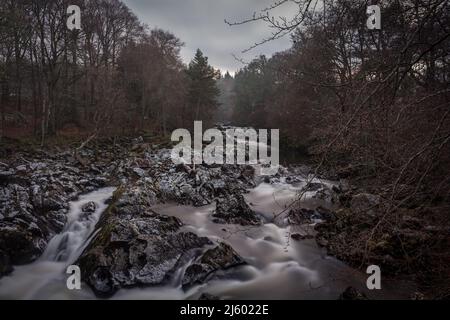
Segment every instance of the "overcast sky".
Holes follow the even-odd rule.
[[[224,72],[228,70],[233,73],[243,65],[233,57],[232,52],[247,61],[256,56],[263,54],[269,56],[276,52],[287,49],[290,45],[289,37],[274,41],[257,48],[246,54],[241,54],[242,50],[246,49],[266,36],[270,35],[270,29],[263,23],[255,23],[231,27],[224,23],[224,19],[231,21],[238,21],[245,18],[251,17],[253,13],[263,9],[275,0],[123,0],[138,17],[143,22],[152,27],[158,27],[172,32],[184,42],[185,46],[182,51],[182,58],[187,63],[192,59],[197,48],[201,49],[215,68],[219,68]],[[278,16],[292,16],[296,8],[288,5],[274,13]]]

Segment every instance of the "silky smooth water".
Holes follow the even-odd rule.
[[[70,209],[67,216],[67,222],[63,232],[57,235],[51,239],[45,251],[39,259],[31,264],[23,266],[15,266],[13,274],[0,279],[0,299],[44,299],[77,297],[81,298],[91,296],[90,292],[82,291],[71,291],[67,289],[66,284],[67,275],[65,273],[68,266],[74,263],[85,247],[89,242],[95,227],[102,213],[107,207],[105,201],[112,197],[115,188],[103,188],[88,194],[80,196],[78,200],[70,203]],[[89,202],[93,202],[97,205],[94,213],[87,215],[82,214],[82,206]]]
[[[214,240],[228,243],[244,258],[247,264],[221,273],[221,277],[185,291],[177,285],[180,281],[173,281],[173,284],[162,287],[127,289],[120,290],[112,299],[196,299],[204,292],[226,299],[336,299],[349,285],[364,290],[368,275],[347,266],[343,263],[327,255],[324,249],[319,247],[314,240],[295,241],[290,238],[291,233],[314,234],[313,226],[289,226],[286,222],[283,214],[274,219],[277,214],[285,209],[295,198],[299,190],[306,182],[294,186],[282,182],[277,184],[262,183],[245,196],[247,203],[266,221],[262,226],[250,227],[212,223],[212,216],[215,204],[199,208],[170,204],[158,205],[153,208],[157,213],[179,217],[185,225],[183,229]],[[105,188],[83,196],[78,200],[71,203],[67,226],[63,232],[52,239],[47,249],[39,260],[29,265],[17,267],[11,275],[0,280],[0,298],[17,299],[94,299],[95,297],[86,284],[82,284],[82,290],[67,290],[65,268],[75,261],[92,237],[95,225],[106,206],[105,201],[113,194],[114,188]],[[392,298],[404,298],[402,291],[395,283],[384,281],[382,291],[371,293],[373,297]],[[87,220],[80,220],[82,205],[93,200],[97,205],[97,211]],[[308,192],[302,200],[304,206],[330,205],[323,201],[311,198],[314,192]],[[181,277],[187,265],[179,270],[178,277]]]

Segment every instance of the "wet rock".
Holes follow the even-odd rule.
[[[223,197],[229,194],[236,193],[245,193],[247,188],[254,186],[253,172],[245,166],[235,166],[225,165],[217,167],[202,165],[197,166],[194,170],[186,165],[173,165],[170,159],[164,161],[164,165],[167,166],[163,171],[155,172],[156,183],[158,191],[158,196],[161,201],[174,201],[180,204],[199,206],[203,206],[212,203],[216,197]]]
[[[0,171],[0,183],[5,182],[6,182],[14,176],[15,172],[12,170],[6,170],[4,171]]]
[[[219,223],[238,224],[243,226],[252,225],[257,225],[261,224],[261,220],[256,214],[248,205],[245,201],[244,197],[240,194],[233,194],[216,200],[216,208],[212,216],[215,223]]]
[[[305,208],[297,208],[290,210],[287,216],[287,220],[290,225],[298,225],[314,223],[333,220],[335,219],[335,213],[323,207],[319,207],[314,210]]]
[[[217,296],[207,293],[202,293],[200,297],[199,296],[198,300],[205,301],[210,301],[219,300],[221,299]]]
[[[32,262],[40,256],[45,249],[47,244],[47,240],[45,236],[38,227],[34,224],[27,226],[27,222],[23,221],[23,223],[19,226],[13,223],[7,222],[0,222],[0,250],[3,256],[2,260],[6,261],[12,264],[20,265]]]
[[[315,213],[315,211],[310,209],[302,208],[297,208],[289,211],[287,218],[289,224],[292,225],[301,225],[307,223],[311,223]]]
[[[145,170],[144,170],[140,168],[133,168],[132,172],[133,171],[138,177],[145,177],[146,175],[146,174]]]
[[[335,220],[336,216],[336,214],[330,210],[326,208],[320,206],[315,209],[317,217],[314,218],[317,219],[326,221]]]
[[[228,245],[224,243],[221,243],[213,249],[209,249],[197,259],[197,261],[192,264],[187,268],[182,281],[183,288],[185,287],[206,282],[210,276],[219,270],[225,270],[240,265],[245,264],[245,261]]]
[[[339,194],[338,199],[340,204],[345,207],[349,208],[352,198],[353,194],[352,196],[351,192],[347,192]]]
[[[46,164],[42,162],[34,162],[29,165],[31,170],[33,171],[40,170],[41,170],[47,167],[47,164]]]
[[[339,300],[368,300],[367,296],[363,293],[352,287],[349,287],[340,295]]]
[[[130,215],[135,214],[139,214],[147,209],[158,202],[155,194],[152,189],[152,185],[147,183],[145,180],[139,180],[135,185],[128,187],[122,194],[115,205],[119,208],[121,213]]]
[[[333,203],[336,201],[335,198],[335,194],[332,190],[325,186],[325,187],[318,190],[316,192],[312,197],[312,198],[322,200],[329,203]]]
[[[154,214],[143,214],[139,217],[132,217],[125,219],[108,219],[97,237],[93,239],[91,244],[82,255],[78,262],[82,270],[83,278],[99,297],[111,297],[118,289],[123,287],[150,286],[166,284],[173,276],[176,270],[195,253],[196,249],[212,244],[209,239],[199,237],[191,233],[178,233],[181,224],[179,220]]]
[[[210,183],[215,192],[216,195],[222,194],[226,194],[226,183],[221,179],[214,179],[210,181]]]
[[[73,200],[80,194],[87,191],[93,190],[105,185],[106,178],[103,174],[103,165],[97,164],[95,173],[90,167],[80,169],[74,166],[67,153],[54,153],[39,151],[32,151],[22,154],[18,152],[7,161],[14,164],[15,169],[10,169],[8,165],[0,167],[4,175],[0,179],[0,249],[3,255],[13,264],[31,263],[41,255],[50,239],[56,234],[62,231],[67,220],[68,205],[69,201]]]
[[[308,184],[305,189],[307,190],[305,191],[317,191],[324,188],[325,186],[321,183],[314,183],[312,182]]]
[[[161,202],[173,201],[179,204],[198,206],[203,206],[212,203],[218,197],[223,197],[229,194],[236,193],[245,193],[247,188],[254,186],[254,171],[252,167],[248,166],[226,165],[198,165],[194,168],[185,164],[176,165],[172,162],[170,149],[163,149],[145,153],[144,159],[134,159],[132,163],[125,163],[123,167],[131,167],[137,162],[146,162],[145,167],[149,169],[146,177],[151,177],[157,197]]]
[[[0,250],[7,259],[13,264],[23,264],[31,262],[38,258],[45,249],[48,241],[53,235],[62,230],[64,224],[66,219],[65,214],[65,207],[62,205],[56,205],[53,198],[45,198],[40,205],[34,202],[33,194],[29,188],[15,184],[10,184],[4,187],[0,187],[0,211],[3,218],[0,221]]]
[[[377,214],[377,210],[376,210],[380,203],[380,198],[378,195],[374,195],[366,193],[361,193],[354,196],[353,196],[350,202],[350,208],[353,212],[357,213],[364,214],[371,216],[376,216]]]
[[[131,192],[118,191],[108,209],[103,215],[96,227],[100,230],[83,253],[77,263],[81,268],[84,281],[91,287],[97,296],[104,297],[111,297],[119,288],[130,287],[163,285],[175,279],[176,271],[193,259],[199,259],[212,268],[222,268],[234,263],[233,255],[227,263],[225,250],[214,256],[215,251],[208,253],[207,248],[214,244],[211,240],[205,237],[200,237],[190,232],[181,231],[182,224],[179,219],[157,214],[149,209],[151,203],[145,198],[143,189],[134,186]],[[184,285],[189,285],[191,281],[183,280]],[[207,255],[204,259],[200,257]],[[198,278],[192,276],[193,280]]]
[[[83,205],[81,209],[83,213],[94,213],[97,207],[95,203],[91,201]]]
[[[213,197],[212,189],[206,189],[204,184],[198,185],[198,181],[196,181],[195,175],[192,177],[188,174],[184,172],[176,172],[172,174],[164,174],[159,177],[157,183],[159,187],[159,198],[163,201],[174,201],[180,204],[199,206],[208,205]]]
[[[13,271],[13,268],[10,259],[9,254],[1,250],[0,251],[0,277],[6,275],[7,275]]]
[[[252,183],[253,180],[255,175],[255,171],[254,167],[250,166],[246,166],[242,169],[241,173],[240,178],[250,183]]]
[[[291,237],[293,240],[298,241],[313,239],[315,237],[311,235],[302,235],[298,233],[294,233],[296,234],[292,234]]]
[[[139,136],[139,137],[132,140],[133,145],[135,145],[140,144],[144,142],[144,140],[142,136]]]
[[[25,173],[27,170],[27,166],[25,165],[20,165],[16,167],[16,173]]]
[[[91,201],[82,206],[81,208],[82,214],[81,212],[80,219],[83,220],[88,220],[92,214],[96,211],[97,207],[96,203]]]
[[[327,247],[329,243],[330,242],[326,239],[322,237],[318,236],[316,238],[316,242],[319,246],[323,247]]]

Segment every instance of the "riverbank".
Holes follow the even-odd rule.
[[[385,185],[376,179],[362,178],[355,167],[347,166],[343,168],[325,171],[325,175],[345,181],[345,189],[336,190],[337,208],[331,218],[316,227],[318,241],[327,249],[328,253],[356,268],[363,269],[367,265],[374,264],[380,266],[385,275],[414,283],[417,287],[411,294],[411,299],[450,299],[450,293],[450,231],[450,219],[448,219],[448,206],[439,199],[434,200],[433,195],[425,190],[414,190],[405,185],[399,185],[393,197],[392,186]]]

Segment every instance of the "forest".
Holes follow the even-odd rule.
[[[183,254],[216,242],[207,239],[218,237],[223,240],[213,249],[204,249],[184,271],[180,284],[185,290],[176,297],[190,298],[187,288],[208,283],[212,273],[232,267],[245,269],[253,235],[237,227],[262,228],[263,239],[275,237],[266,226],[273,222],[289,240],[280,240],[280,251],[296,262],[289,252],[311,240],[353,270],[365,271],[368,265],[379,265],[385,274],[401,284],[395,289],[374,297],[352,281],[333,287],[331,297],[321,292],[308,298],[371,298],[448,299],[450,295],[450,6],[449,0],[358,1],[340,0],[276,0],[267,8],[249,8],[256,14],[240,21],[228,16],[224,23],[232,30],[244,26],[263,23],[271,33],[248,44],[245,54],[285,36],[291,40],[290,48],[270,55],[260,55],[249,61],[235,57],[243,66],[234,74],[214,67],[199,47],[190,63],[183,60],[180,52],[185,43],[169,30],[147,27],[121,0],[4,0],[0,1],[0,255],[0,293],[0,297],[8,296],[8,276],[16,265],[28,265],[52,249],[51,242],[71,225],[64,217],[73,201],[80,201],[81,212],[101,215],[94,219],[88,233],[97,232],[81,252],[59,252],[56,260],[80,264],[83,279],[98,297],[110,297],[126,288],[166,284],[189,258]],[[177,128],[192,128],[195,121],[203,121],[203,127],[280,129],[280,157],[284,167],[275,177],[256,177],[249,166],[174,166],[164,152],[171,146],[170,133]],[[368,30],[366,9],[369,4],[380,5],[382,14],[381,30]],[[78,5],[82,11],[82,30],[69,30],[66,25],[69,5]],[[212,296],[248,299],[243,288],[231,293],[211,284]],[[178,232],[182,223],[203,226],[196,236]],[[290,17],[277,16],[276,10],[294,2],[298,10]],[[176,208],[160,206],[172,202],[185,206],[193,216],[186,221]],[[283,281],[296,281],[305,287],[310,278],[287,273]],[[281,184],[289,186],[290,197],[277,201]],[[294,299],[306,296],[288,288],[279,295]],[[211,221],[196,220],[207,210],[212,210]],[[171,239],[149,235],[143,225]],[[321,269],[333,273],[339,267],[324,264]],[[87,192],[94,192],[93,200],[82,202]],[[243,240],[232,238],[242,231],[249,237]],[[112,197],[112,204],[102,208],[102,201]],[[210,292],[198,292],[201,297],[211,298]],[[267,276],[275,284],[277,278],[270,272]],[[180,258],[173,263],[167,252]],[[265,261],[261,252],[254,255]],[[271,250],[267,256],[278,257]]]
[[[182,41],[170,32],[158,29],[151,30],[140,22],[134,14],[120,1],[11,1],[1,2],[1,59],[0,63],[1,103],[1,127],[0,136],[30,136],[39,137],[44,145],[46,137],[57,135],[62,132],[77,133],[89,133],[96,136],[107,136],[133,134],[148,127],[157,133],[166,134],[172,129],[185,126],[194,119],[205,120],[211,117],[211,113],[216,105],[217,89],[214,85],[219,73],[208,65],[207,58],[199,51],[189,66],[183,66],[179,53]],[[81,30],[70,31],[66,26],[68,5],[82,5],[84,22]]]

